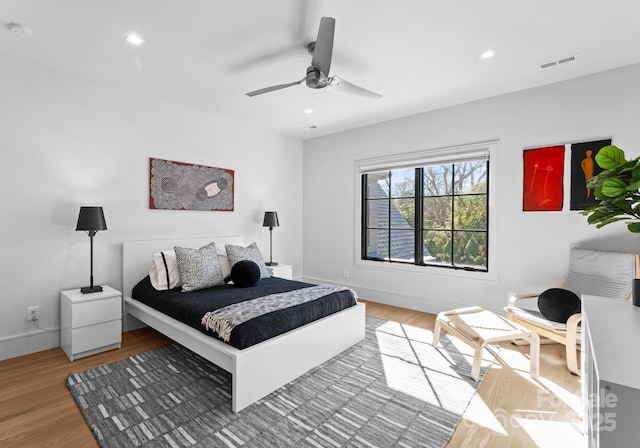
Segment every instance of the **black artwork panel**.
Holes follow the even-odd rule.
[[[588,206],[597,204],[597,202],[592,191],[586,187],[587,180],[596,175],[602,171],[595,161],[595,156],[602,147],[611,145],[612,139],[606,139],[604,140],[577,143],[571,144],[571,193],[570,210],[585,210]]]

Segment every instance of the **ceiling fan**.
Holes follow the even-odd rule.
[[[301,84],[304,80],[308,88],[319,89],[329,88],[336,92],[341,92],[376,99],[382,98],[382,95],[372,91],[365,89],[336,76],[329,76],[332,57],[335,26],[335,18],[329,17],[322,17],[320,23],[316,41],[310,44],[308,48],[309,52],[313,55],[311,65],[307,68],[306,75],[303,79],[289,83],[276,85],[256,90],[246,93],[247,96],[251,97],[283,89]]]

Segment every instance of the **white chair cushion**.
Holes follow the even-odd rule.
[[[565,324],[547,320],[539,311],[527,310],[515,307],[505,307],[504,310],[525,321],[529,322],[538,326],[553,330],[566,331],[567,326]],[[581,345],[581,327],[580,324],[577,328],[577,345]]]
[[[580,297],[584,294],[600,296],[620,300],[624,300],[628,298],[631,292],[632,279],[635,275],[635,255],[630,253],[602,251],[578,248],[572,248],[570,254],[570,261],[569,272],[562,288],[572,291]]]

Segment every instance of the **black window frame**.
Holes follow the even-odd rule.
[[[446,160],[424,163],[416,163],[401,168],[415,168],[414,187],[414,197],[415,201],[414,214],[414,254],[413,261],[407,261],[391,258],[391,233],[394,229],[391,224],[391,212],[388,213],[388,224],[385,228],[370,226],[368,222],[369,217],[368,206],[373,200],[380,201],[388,201],[390,210],[392,202],[395,198],[391,194],[391,188],[387,198],[370,198],[368,192],[368,176],[374,172],[378,173],[387,172],[390,180],[391,173],[399,168],[394,166],[378,168],[374,171],[361,173],[361,252],[360,256],[362,260],[386,263],[401,264],[480,272],[489,272],[490,248],[489,233],[490,206],[489,202],[490,194],[490,164],[488,156],[482,157],[478,156],[460,159]],[[429,198],[438,197],[450,197],[452,210],[451,217],[451,229],[437,229],[437,231],[449,231],[451,235],[450,263],[440,262],[431,263],[424,260],[424,234],[428,229],[424,229],[424,168],[430,165],[452,165],[451,184],[451,193],[439,196],[428,195]],[[457,229],[455,225],[455,198],[463,196],[485,196],[485,215],[486,219],[484,229]],[[454,186],[456,164],[468,161],[485,161],[486,185],[484,193],[474,193],[456,194]],[[485,249],[484,266],[467,265],[455,263],[455,235],[460,232],[477,232],[483,234],[485,241]],[[389,256],[385,258],[373,257],[368,254],[368,231],[375,230],[389,230]]]

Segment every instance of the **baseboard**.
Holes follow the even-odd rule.
[[[318,284],[319,283],[326,283],[346,286],[353,289],[362,299],[385,304],[409,309],[434,314],[448,310],[471,306],[467,303],[452,302],[422,295],[419,296],[406,294],[400,294],[396,292],[386,290],[369,288],[365,286],[344,282],[337,283],[329,280],[311,277],[305,277],[302,281]],[[503,310],[490,310],[496,313],[504,315]]]
[[[36,330],[26,333],[0,338],[0,360],[13,358],[54,348],[60,346],[60,329],[54,329],[50,331],[46,330]]]

